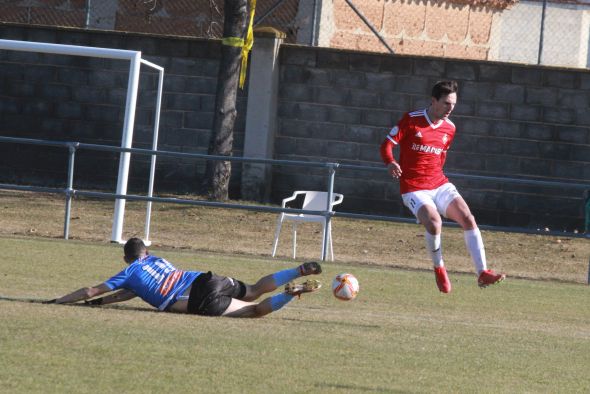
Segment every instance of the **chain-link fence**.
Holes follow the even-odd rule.
[[[205,38],[222,38],[224,15],[224,0],[218,0],[50,0],[40,1],[18,0],[0,0],[0,22],[52,26],[148,33],[160,35],[186,36]],[[297,36],[302,19],[309,24],[313,14],[315,0],[257,0],[255,25],[271,26],[287,33],[287,42],[298,42]]]
[[[450,0],[446,1],[404,0],[257,0],[255,26],[271,26],[287,33],[286,43],[358,50],[467,59],[486,60],[585,68],[590,64],[589,38],[590,26],[590,0]],[[71,27],[206,38],[222,38],[224,17],[224,0],[0,0],[0,22]]]
[[[586,68],[590,66],[589,36],[590,28],[590,1],[574,1],[570,0],[558,1],[538,0],[540,1],[521,1],[501,14],[491,31],[490,49],[488,55],[490,60],[580,68]]]

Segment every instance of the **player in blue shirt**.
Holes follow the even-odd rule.
[[[103,283],[93,287],[82,288],[48,303],[72,303],[84,300],[87,304],[102,305],[129,300],[138,297],[162,311],[213,316],[246,317],[260,317],[280,309],[296,296],[319,289],[321,285],[318,280],[309,280],[296,286],[292,281],[300,276],[315,275],[322,273],[320,264],[313,262],[305,263],[295,268],[280,271],[262,278],[254,285],[249,285],[235,279],[216,275],[211,272],[187,271],[180,270],[163,258],[150,255],[143,241],[138,238],[130,238],[124,246],[124,260],[129,266]],[[264,294],[275,290],[285,284],[285,291],[265,299],[259,303],[252,302]],[[114,291],[115,292],[100,298],[93,298]]]

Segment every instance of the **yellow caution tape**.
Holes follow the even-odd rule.
[[[245,40],[241,38],[237,37],[224,37],[222,40],[222,45],[237,47],[242,47],[241,55],[242,56],[239,83],[239,87],[243,89],[246,77],[246,72],[249,52],[253,45],[253,26],[254,16],[256,4],[256,0],[250,0],[249,3],[250,7],[249,22],[248,26]]]
[[[245,83],[247,63],[248,59],[248,55],[253,45],[253,24],[256,4],[256,0],[250,0],[250,11],[249,22],[245,42],[242,48],[242,61],[240,73],[239,87],[243,89],[244,83]]]
[[[224,37],[222,40],[222,45],[238,47],[243,47],[244,45],[244,41],[242,38],[236,37]]]

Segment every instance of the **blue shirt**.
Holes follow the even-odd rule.
[[[201,272],[195,271],[185,271],[179,270],[169,262],[162,258],[155,256],[148,255],[135,261],[125,269],[103,283],[112,290],[125,289],[132,291],[139,297],[159,310],[163,310],[177,301],[177,300],[192,283]]]

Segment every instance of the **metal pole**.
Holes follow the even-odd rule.
[[[106,58],[125,60],[133,61],[138,54],[141,58],[141,52],[137,51],[115,49],[109,48],[93,47],[59,44],[46,43],[29,41],[21,41],[0,39],[0,49],[19,51],[37,52],[76,56],[82,56]]]
[[[323,236],[322,247],[321,260],[326,262],[326,258],[328,250],[328,245],[330,233],[329,230],[331,223],[331,218],[333,193],[335,173],[335,165],[329,167],[328,194],[326,211],[325,216],[325,223]]]
[[[90,24],[90,15],[91,11],[90,10],[91,4],[91,0],[86,0],[86,6],[85,4],[86,10],[86,15],[84,28],[88,29],[88,28]]]
[[[585,210],[584,208],[585,214],[585,233],[587,237],[590,237],[590,189],[589,189],[584,192]]]
[[[164,68],[159,67],[159,72],[158,89],[156,105],[156,111],[154,123],[154,129],[153,136],[152,151],[157,151],[160,118],[162,94],[164,79]],[[154,184],[156,162],[157,156],[156,154],[151,154],[151,160],[148,191],[148,197],[152,197]],[[149,239],[150,231],[152,201],[148,201],[146,208],[145,237],[144,242],[147,245],[151,243]]]
[[[345,0],[346,2],[361,19],[377,37],[389,51],[392,54],[394,54],[394,51],[388,44],[382,36],[366,18],[356,7],[351,1],[352,0]]]
[[[65,192],[66,202],[65,208],[64,229],[64,239],[69,239],[69,229],[71,213],[71,204],[73,188],[74,165],[75,159],[75,154],[78,143],[73,143],[69,145],[69,158],[68,165],[67,184]]]
[[[318,0],[314,0],[313,8],[312,27],[311,37],[310,42],[310,46],[317,46],[318,41],[316,35],[317,27],[318,7]]]
[[[542,11],[541,24],[540,37],[538,55],[538,60],[537,64],[540,65],[541,63],[542,54],[543,50],[544,32],[545,22],[546,12],[547,0],[544,0],[543,3]]]
[[[130,63],[130,68],[125,116],[121,148],[131,148],[132,142],[139,81],[139,72],[140,68],[141,52],[138,51]],[[122,234],[125,206],[125,199],[116,199],[115,204],[111,242],[123,243]],[[116,195],[125,195],[127,191],[128,176],[130,161],[130,152],[121,152],[120,157],[119,170],[117,184]]]

